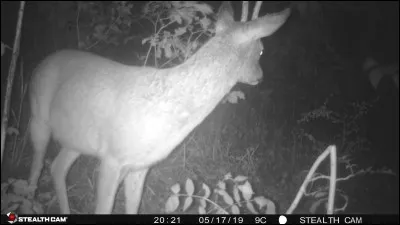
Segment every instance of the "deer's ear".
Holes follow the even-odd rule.
[[[216,33],[220,33],[228,29],[234,21],[233,12],[234,14],[233,9],[230,2],[228,1],[224,1],[220,7],[218,13],[216,25]]]

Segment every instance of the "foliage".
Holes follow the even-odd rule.
[[[254,192],[253,192],[252,187],[248,180],[248,177],[240,175],[233,178],[231,173],[227,173],[222,180],[218,182],[217,187],[212,193],[210,187],[203,183],[202,186],[202,195],[198,194],[194,195],[194,184],[192,180],[188,178],[185,185],[185,190],[186,194],[181,194],[181,186],[177,183],[171,187],[172,194],[168,199],[165,206],[166,213],[171,213],[176,211],[180,204],[179,197],[181,196],[185,197],[184,203],[182,209],[183,212],[187,211],[192,205],[194,199],[199,199],[199,204],[197,210],[198,214],[209,214],[213,213],[218,214],[240,214],[240,207],[245,206],[247,210],[253,214],[259,214],[260,210],[264,214],[276,214],[276,206],[272,201],[262,196],[253,197]],[[228,188],[228,183],[232,186],[229,190]],[[223,207],[218,203],[226,205]],[[257,208],[253,206],[255,202]]]
[[[132,24],[134,20],[131,13],[131,9],[133,8],[133,3],[124,1],[114,1],[110,3],[96,2],[89,2],[79,1],[77,7],[77,18],[76,22],[78,45],[79,48],[90,49],[95,46],[100,42],[103,42],[107,44],[119,45],[122,43],[127,44],[125,43],[132,38],[129,35]]]
[[[161,59],[163,55],[170,61],[178,57],[181,63],[189,57],[200,47],[199,38],[203,35],[210,36],[214,31],[212,27],[212,23],[209,16],[213,14],[211,7],[206,4],[196,2],[178,1],[165,2],[150,2],[145,5],[142,11],[144,17],[153,24],[154,33],[150,36],[142,40],[142,44],[150,43],[150,47],[146,57],[148,57],[151,49],[154,49],[155,63],[157,67],[157,59]]]
[[[28,196],[32,193],[26,180],[10,178],[7,182],[3,182],[1,185],[1,195],[2,199],[1,204],[1,213],[5,214],[9,212],[19,212],[25,214],[33,214],[31,213],[39,214],[43,214],[44,212],[42,204],[37,201],[33,200]],[[37,197],[42,201],[49,196],[49,193],[42,193]]]
[[[148,20],[152,26],[153,34],[146,38],[142,39],[142,45],[146,44],[150,45],[148,49],[144,64],[146,63],[152,49],[154,53],[155,66],[158,67],[158,60],[164,57],[169,60],[159,67],[162,67],[177,58],[179,63],[185,60],[195,52],[198,48],[203,36],[210,37],[214,32],[212,25],[212,20],[213,11],[211,7],[204,3],[181,1],[151,1],[145,4],[139,17],[134,17],[131,11],[134,3],[123,1],[115,1],[109,4],[98,2],[78,2],[78,10],[77,29],[79,44],[80,48],[90,49],[101,42],[116,45],[126,44],[136,38],[136,35],[131,35],[134,22],[141,24]]]

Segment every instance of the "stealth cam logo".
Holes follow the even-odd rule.
[[[10,224],[14,224],[17,220],[18,219],[18,215],[12,212],[8,212],[10,213],[7,213],[8,221]]]

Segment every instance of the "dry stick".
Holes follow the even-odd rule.
[[[19,73],[21,82],[20,89],[20,100],[19,104],[18,115],[15,115],[16,125],[15,127],[19,130],[20,129],[20,125],[22,113],[23,105],[23,101],[25,98],[27,87],[25,83],[23,75],[24,73],[23,64],[23,60],[21,59],[20,67],[20,71]],[[24,148],[20,148],[19,147],[20,151],[17,150],[17,142],[18,138],[21,134],[21,132],[19,132],[17,136],[16,134],[13,139],[12,151],[13,153],[12,162],[16,162],[16,165],[19,165],[19,162],[22,155],[22,150],[23,152]]]
[[[19,52],[20,41],[20,37],[22,24],[23,15],[24,11],[25,1],[21,1],[20,6],[16,30],[16,33],[14,41],[12,60],[11,59],[10,67],[7,80],[7,84],[4,103],[2,120],[1,125],[1,164],[2,166],[2,162],[4,150],[5,145],[6,131],[8,124],[8,120],[9,106],[11,97],[11,93],[12,89],[16,64]]]
[[[331,172],[330,181],[330,188],[329,192],[328,205],[327,214],[333,214],[334,212],[334,200],[336,188],[337,168],[337,163],[336,146],[333,145],[328,147],[330,154],[331,164],[330,162],[331,169],[330,167]]]
[[[333,203],[334,198],[336,183],[336,146],[332,145],[327,147],[323,153],[318,157],[312,166],[297,194],[291,205],[287,211],[286,214],[292,214],[294,210],[296,208],[302,197],[305,192],[306,188],[308,184],[315,172],[318,167],[321,163],[330,153],[331,157],[331,168],[330,187],[328,205],[328,214],[332,214],[333,210],[334,202]]]

